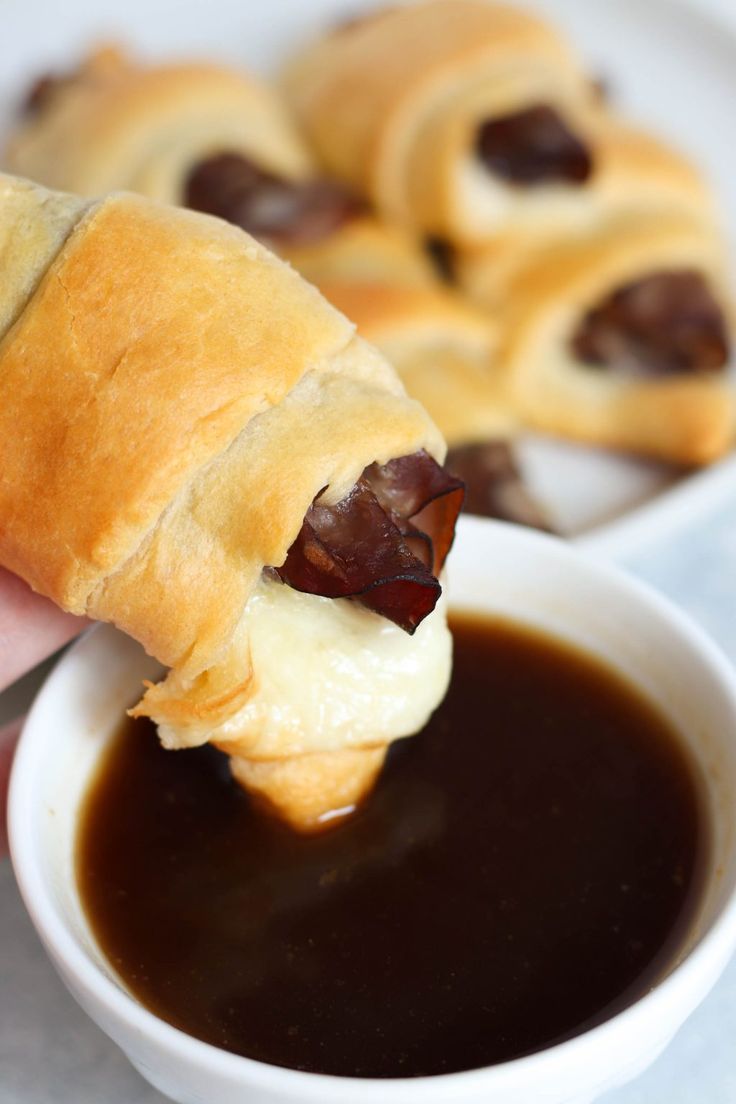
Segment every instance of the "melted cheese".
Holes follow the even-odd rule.
[[[390,622],[351,601],[300,593],[281,583],[262,578],[245,611],[253,674],[250,698],[237,714],[207,733],[182,733],[172,726],[159,726],[159,734],[166,747],[180,747],[209,739],[230,754],[263,759],[381,745],[421,729],[446,692],[450,676],[452,645],[443,597],[412,637]]]

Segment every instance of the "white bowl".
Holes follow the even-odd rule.
[[[701,907],[676,963],[654,989],[620,1014],[567,1042],[511,1062],[461,1073],[416,1079],[362,1080],[301,1073],[236,1056],[189,1037],[147,1011],[127,992],[97,946],[81,908],[72,862],[79,805],[99,756],[145,677],[157,669],[135,644],[107,626],[92,631],[65,656],[46,682],[29,716],[16,757],[11,784],[9,823],[13,862],[25,902],[48,953],[74,997],[154,1086],[183,1104],[291,1104],[320,1101],[332,1104],[429,1104],[486,1101],[507,1104],[584,1104],[636,1075],[654,1060],[716,981],[736,945],[736,711],[736,679],[730,666],[710,641],[667,601],[619,572],[590,561],[554,539],[506,525],[463,518],[450,566],[450,597],[453,607],[498,613],[547,630],[598,655],[639,685],[679,729],[698,766],[712,822],[712,842]]]

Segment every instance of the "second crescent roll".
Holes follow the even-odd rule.
[[[318,240],[301,244],[283,243],[280,252],[311,283],[387,285],[429,289],[436,288],[439,283],[437,271],[429,255],[414,236],[371,215],[362,214],[347,221],[339,228]]]
[[[253,761],[344,750],[333,730],[310,727],[304,697],[297,696],[287,740],[279,745],[278,702],[268,702],[266,673],[256,670],[259,611],[279,602],[284,625],[298,608],[322,619],[327,636],[364,635],[366,647],[384,628],[417,676],[407,692],[354,731],[352,749],[385,747],[388,740],[418,729],[443,692],[450,664],[443,616],[431,614],[413,637],[350,599],[299,593],[263,570],[278,571],[309,591],[309,562],[298,560],[299,545],[331,511],[350,520],[351,495],[376,512],[384,483],[398,480],[410,513],[447,490],[437,484],[445,444],[422,407],[409,398],[388,363],[354,335],[354,327],[295,272],[242,232],[218,220],[121,194],[87,204],[7,176],[0,179],[0,247],[5,265],[0,310],[4,336],[0,350],[0,422],[3,479],[0,483],[0,561],[65,609],[117,624],[172,670],[164,682],[150,688],[136,711],[152,716],[177,746],[208,740],[215,731]],[[418,569],[389,520],[385,530],[418,578],[431,579],[431,566]],[[239,731],[221,729],[245,708],[261,719]],[[415,453],[427,491],[413,487]],[[434,673],[422,691],[422,654]],[[451,515],[445,514],[444,550],[451,535]],[[330,594],[354,593],[337,581]],[[341,715],[352,715],[348,697]]]
[[[297,56],[286,72],[283,82],[291,103],[327,168],[374,204],[384,217],[469,248],[495,241],[499,235],[558,236],[578,231],[622,210],[684,210],[711,219],[711,195],[695,170],[683,157],[648,136],[616,121],[594,96],[589,81],[568,44],[546,24],[526,12],[484,0],[427,0],[393,8],[331,32]]]
[[[439,280],[427,254],[410,235],[370,217],[355,220],[321,242],[287,251],[286,256],[336,307],[357,324],[359,333],[382,351],[398,372],[409,393],[426,407],[450,446],[511,433],[515,420],[493,367],[498,337],[495,321],[466,302]]]
[[[549,251],[519,273],[509,287],[501,357],[521,415],[530,424],[544,431],[687,465],[707,463],[724,453],[733,440],[734,396],[726,376],[730,345],[731,298],[719,241],[700,226],[686,220],[662,219],[644,224],[619,223],[602,234]]]
[[[276,92],[265,83],[241,71],[213,63],[154,64],[135,59],[110,46],[93,52],[74,72],[37,81],[4,152],[8,168],[48,186],[67,189],[89,197],[124,188],[154,199],[221,216],[282,253],[282,245],[302,245],[327,236],[359,213],[362,204],[335,181],[316,178],[313,161]]]
[[[537,257],[576,238],[581,244],[586,237],[592,238],[630,217],[638,222],[651,219],[684,217],[710,228],[718,224],[713,199],[703,179],[688,159],[655,137],[608,116],[598,122],[595,138],[596,169],[571,206],[559,208],[556,217],[550,217],[551,209],[540,205],[537,220],[527,216],[524,224],[510,215],[499,232],[492,239],[457,250],[454,261],[454,273],[461,287],[476,303],[495,311],[502,309],[517,273],[536,262]]]

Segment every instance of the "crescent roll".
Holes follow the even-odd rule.
[[[119,625],[171,670],[163,681],[149,688],[133,713],[153,717],[167,746],[183,747],[211,740],[241,760],[235,769],[298,827],[310,827],[330,810],[352,804],[374,779],[389,740],[417,731],[441,698],[449,676],[450,648],[437,582],[463,492],[440,468],[445,443],[421,405],[409,398],[388,362],[355,335],[353,326],[293,270],[244,233],[216,219],[121,194],[88,203],[9,177],[0,177],[0,239],[4,276],[0,301],[0,418],[3,480],[0,484],[0,562],[65,609]],[[312,632],[309,661],[300,651]]]
[[[6,151],[5,164],[10,171],[36,180],[48,186],[92,197],[117,189],[130,190],[167,203],[180,204],[186,178],[195,164],[224,150],[244,156],[263,169],[289,179],[304,179],[313,172],[313,162],[281,102],[266,84],[242,72],[219,65],[199,63],[152,65],[138,62],[113,46],[94,51],[71,75],[44,79],[37,85]]]
[[[355,322],[361,335],[377,346],[397,370],[409,393],[420,401],[440,428],[450,447],[498,437],[508,437],[516,425],[494,366],[497,342],[497,327],[486,317],[443,288],[406,287],[375,283],[317,282],[326,299]]]
[[[395,7],[332,32],[296,58],[285,73],[284,86],[291,103],[328,170],[371,201],[384,217],[467,248],[494,241],[499,235],[560,236],[590,225],[615,210],[654,206],[709,212],[711,198],[696,172],[680,155],[610,118],[568,44],[546,24],[525,12],[483,0],[426,0],[415,5]]]
[[[725,370],[729,358],[731,301],[719,242],[699,225],[685,220],[662,219],[641,224],[621,223],[594,238],[555,249],[520,273],[510,285],[501,358],[522,418],[540,430],[686,465],[704,464],[720,456],[732,442],[734,405]]]
[[[274,248],[308,245],[329,235],[359,213],[362,205],[337,182],[315,177],[315,166],[274,90],[242,72],[211,64],[150,65],[135,61],[114,47],[96,51],[71,76],[43,79],[33,89],[21,122],[5,154],[10,170],[55,188],[63,188],[90,197],[123,188],[168,203],[185,206],[225,218]]]

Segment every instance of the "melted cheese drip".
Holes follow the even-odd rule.
[[[420,730],[445,694],[450,677],[452,648],[444,597],[411,637],[392,623],[349,600],[325,598],[299,592],[279,582],[262,578],[245,611],[253,672],[251,692],[244,706],[232,718],[205,732],[180,731],[174,726],[159,725],[159,736],[166,747],[182,747],[210,740],[232,755],[258,759],[275,759],[313,752],[332,751],[381,745]]]

